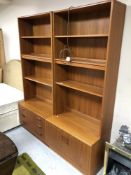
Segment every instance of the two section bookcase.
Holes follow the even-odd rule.
[[[105,141],[109,140],[111,130],[115,97],[120,54],[126,6],[118,1],[111,0],[79,7],[66,9],[58,11],[52,13],[40,14],[32,16],[19,18],[19,27],[22,63],[24,88],[25,100],[19,104],[21,121],[23,126],[39,138],[46,144],[75,166],[83,173],[89,175],[95,175],[102,165],[104,146]],[[66,57],[61,52],[67,45],[70,50],[71,61],[66,61]]]

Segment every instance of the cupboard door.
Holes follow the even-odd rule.
[[[45,141],[47,145],[56,151],[58,150],[57,145],[58,147],[57,140],[57,128],[53,125],[52,125],[48,122],[46,120],[45,125]]]
[[[45,133],[45,138],[47,145],[53,149],[57,152],[63,157],[71,163],[77,168],[81,170],[83,173],[87,173],[89,170],[90,152],[90,147],[87,145],[83,143],[77,139],[73,137],[69,134],[65,132],[53,125],[48,122],[46,122]]]
[[[85,170],[86,172],[88,169],[90,155],[90,151],[89,147],[80,141],[68,134],[61,130],[58,130],[58,139],[57,143],[59,144],[59,149],[62,156],[64,157],[75,166],[78,167],[80,167],[78,168],[82,170],[81,171]]]

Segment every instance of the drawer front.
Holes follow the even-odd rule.
[[[30,130],[32,129],[31,116],[29,111],[22,107],[19,107],[20,119],[21,124],[27,129]]]
[[[40,119],[42,120],[37,122],[36,117],[39,117],[37,116],[36,116],[34,121],[36,122],[34,125],[34,135],[40,139],[40,140],[44,141],[45,139],[45,123],[44,119]]]
[[[23,107],[19,106],[20,118],[21,124],[34,135],[40,139],[40,140],[44,141],[45,133],[45,123],[44,119],[34,113],[27,109]]]
[[[90,151],[90,147],[87,145],[83,143],[77,139],[73,137],[69,134],[54,126],[48,122],[46,122],[45,133],[45,138],[47,145],[48,145],[57,152],[63,157],[71,163],[77,168],[81,170],[82,172],[87,173],[89,169]]]

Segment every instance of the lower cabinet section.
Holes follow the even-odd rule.
[[[41,117],[37,115],[29,110],[19,105],[20,119],[21,123],[23,126],[25,128],[31,132],[31,133],[37,137],[42,141],[46,140],[45,139],[45,120]]]
[[[99,151],[100,142],[99,142],[92,146],[90,146],[86,144],[71,136],[71,134],[69,134],[58,128],[52,124],[47,121],[46,120],[45,127],[45,143],[51,148],[59,154],[73,165],[83,173],[83,174],[88,175],[96,175],[96,173],[99,169],[101,166],[102,160],[100,164],[101,153]],[[92,157],[93,156],[95,157]]]
[[[19,105],[20,119],[21,123],[23,126],[25,128],[38,138],[48,146],[68,161],[78,169],[85,175],[96,175],[96,174],[101,167],[102,165],[102,161],[103,157],[102,154],[104,151],[104,144],[101,143],[101,140],[98,140],[95,144],[91,145],[89,145],[76,138],[71,134],[73,133],[68,133],[51,123],[47,120],[29,110],[29,109],[24,107],[21,105]]]
[[[78,140],[77,140],[68,134],[61,130],[51,124],[47,122],[46,121],[45,130],[45,141],[47,145],[55,151],[59,153],[60,155],[66,159],[76,167],[84,172],[88,172],[89,166],[90,153],[90,149],[89,147]]]

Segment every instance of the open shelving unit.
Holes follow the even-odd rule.
[[[110,137],[112,123],[118,72],[121,46],[126,6],[120,2],[113,0],[108,0],[101,2],[79,7],[73,7],[49,13],[41,14],[19,18],[19,26],[21,53],[25,100],[19,104],[22,125],[39,138],[47,145],[58,153],[86,175],[95,175],[102,166],[102,160],[104,152],[104,145],[105,141],[109,141]],[[70,52],[71,61],[66,61],[66,58]],[[63,53],[68,49],[69,53]],[[116,29],[119,25],[119,31]]]
[[[81,7],[65,9],[63,10],[54,12],[53,16],[54,20],[54,98],[54,116],[47,119],[47,124],[46,128],[47,132],[45,137],[49,146],[50,146],[83,172],[85,174],[95,175],[98,170],[101,163],[102,151],[100,151],[104,146],[103,140],[109,140],[110,136],[112,118],[113,114],[113,109],[115,94],[115,90],[117,79],[117,74],[119,62],[121,40],[124,21],[125,5],[122,4],[116,1],[106,1]],[[80,144],[79,143],[72,145],[72,154],[78,153],[80,157],[79,161],[75,156],[71,157],[70,152],[63,143],[71,145],[73,141],[71,137],[72,137],[81,142],[81,147],[85,147],[82,157],[76,147]],[[67,136],[61,136],[62,138],[61,149],[52,142],[53,136],[57,138],[57,135],[62,132]],[[61,52],[69,48],[71,61],[66,61],[66,54],[62,56]],[[47,134],[50,132],[55,132],[54,125],[57,129],[56,135]],[[120,20],[116,17],[116,13],[122,15],[122,19]],[[116,28],[120,25],[121,28],[118,34]],[[79,164],[80,159],[82,159],[84,163]],[[85,157],[84,158],[84,153],[89,156]],[[65,155],[65,150],[69,153]],[[112,88],[112,81],[114,81]]]
[[[20,41],[21,51],[21,56],[23,73],[23,77],[24,93],[25,99],[23,103],[20,104],[24,106],[24,108],[39,114],[40,113],[36,111],[44,111],[42,112],[41,112],[45,118],[50,115],[53,114],[52,105],[53,101],[52,96],[53,89],[52,91],[53,86],[52,55],[52,14],[50,13],[46,13],[44,14],[40,14],[32,16],[22,17],[18,18],[19,26]]]
[[[102,103],[104,92],[104,80],[107,61],[106,57],[109,33],[110,9],[111,4],[108,2],[102,5],[98,5],[90,8],[90,7],[76,8],[72,8],[60,11],[54,13],[54,45],[55,73],[54,71],[55,91],[54,98],[56,102],[54,106],[54,111],[56,115],[61,116],[56,119],[62,122],[61,118],[67,118],[71,122],[71,126],[80,133],[83,132],[82,129],[78,129],[77,122],[81,120],[84,115],[85,121],[79,125],[89,127],[89,122],[86,126],[86,119],[88,122],[89,116],[93,119],[98,121],[99,125],[98,133],[95,135],[93,128],[96,128],[95,124],[91,120],[92,129],[90,128],[87,132],[97,136],[98,140],[100,135],[102,114]],[[66,59],[61,57],[60,52],[68,44],[71,51],[71,61],[67,63]],[[75,125],[75,123],[73,116],[77,116],[78,120]],[[88,138],[86,133],[85,140]],[[70,118],[65,113],[69,114]],[[69,130],[68,126],[66,132]],[[92,144],[88,142],[89,145]]]

